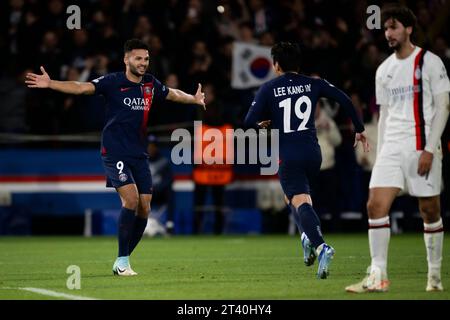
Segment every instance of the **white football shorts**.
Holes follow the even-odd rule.
[[[369,188],[384,187],[396,187],[404,190],[406,188],[409,194],[416,197],[427,197],[439,195],[441,193],[442,175],[442,153],[440,148],[434,155],[431,169],[427,176],[421,176],[417,173],[419,158],[423,151],[411,150],[402,150],[402,148],[385,145],[377,156],[374,167],[372,171]]]

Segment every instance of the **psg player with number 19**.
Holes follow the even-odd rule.
[[[52,80],[41,66],[42,75],[31,73],[27,74],[25,83],[31,88],[48,88],[65,93],[79,95],[83,94],[88,95],[99,94],[105,97],[107,110],[106,115],[107,121],[102,133],[101,155],[107,178],[107,187],[115,187],[120,197],[122,206],[119,218],[118,239],[118,256],[113,266],[113,274],[123,276],[129,276],[138,275],[130,268],[129,257],[139,242],[147,224],[152,194],[152,181],[148,161],[146,132],[149,112],[151,107],[154,103],[160,103],[165,99],[175,102],[187,104],[196,104],[205,107],[204,96],[200,83],[194,96],[177,89],[167,88],[151,74],[146,73],[149,63],[149,48],[145,43],[137,39],[127,40],[124,46],[124,62],[127,71],[108,74],[90,82],[64,81]]]
[[[317,277],[324,280],[328,275],[328,268],[335,251],[332,247],[325,243],[320,228],[320,221],[313,208],[310,193],[310,186],[319,172],[321,163],[321,153],[316,134],[314,120],[315,108],[319,98],[324,97],[337,101],[350,115],[356,131],[355,147],[358,141],[362,142],[365,152],[370,151],[364,131],[364,126],[358,117],[349,97],[325,80],[312,78],[299,74],[300,52],[298,45],[287,42],[282,42],[275,45],[271,51],[274,69],[278,77],[264,84],[258,91],[245,119],[246,126],[267,128],[270,124],[273,129],[279,129],[280,164],[279,175],[281,185],[286,196],[286,202],[291,206],[301,237],[304,254],[304,261],[307,266],[312,265],[317,256],[319,261]]]

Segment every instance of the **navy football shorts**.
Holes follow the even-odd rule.
[[[103,164],[106,175],[106,187],[111,187],[118,188],[128,184],[136,184],[139,194],[152,194],[152,179],[149,166],[149,162],[147,158],[131,158],[116,156],[110,156],[102,156]]]
[[[290,201],[294,195],[303,194],[311,194],[311,186],[315,186],[316,181],[320,171],[321,160],[320,148],[319,151],[307,154],[308,155],[301,156],[296,159],[285,160],[280,163],[278,172],[280,183],[285,194]]]

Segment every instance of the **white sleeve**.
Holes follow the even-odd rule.
[[[431,95],[435,96],[445,92],[450,92],[450,82],[447,74],[446,69],[441,59],[433,53],[425,63],[429,61],[428,66],[424,64],[424,67],[427,67],[427,72],[430,78],[430,83]]]
[[[388,110],[387,105],[380,105],[379,114],[378,127],[377,146],[377,155],[379,154],[383,143],[383,137],[386,125],[386,121],[388,114]]]
[[[435,114],[431,123],[431,127],[428,139],[425,148],[425,150],[433,154],[439,144],[441,137],[446,125],[450,110],[449,96],[448,92],[444,92],[433,96],[434,104],[436,108]]]
[[[383,69],[381,66],[377,69],[375,78],[376,92],[376,104],[380,105],[388,105],[388,95],[387,90],[383,83],[382,78]]]

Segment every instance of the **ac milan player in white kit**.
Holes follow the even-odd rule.
[[[368,233],[371,258],[371,264],[367,271],[367,275],[361,282],[345,287],[346,291],[355,293],[388,291],[389,283],[387,272],[387,263],[390,232],[389,212],[392,204],[400,190],[407,190],[410,195],[418,198],[419,210],[424,222],[424,237],[428,266],[428,279],[425,291],[442,291],[441,272],[442,251],[444,231],[440,211],[440,199],[442,172],[442,155],[440,140],[449,115],[449,100],[450,84],[444,65],[439,57],[432,53],[411,43],[410,38],[415,26],[416,19],[413,13],[407,8],[398,4],[387,6],[382,12],[382,20],[388,45],[395,51],[378,68],[376,74],[376,98],[380,111],[377,157],[371,176],[369,198],[367,205],[369,229]]]

